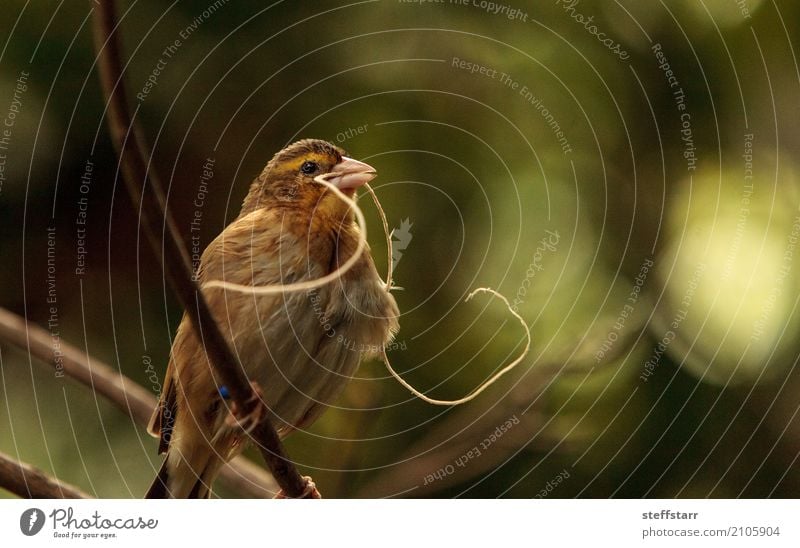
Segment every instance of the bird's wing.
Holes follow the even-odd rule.
[[[309,270],[309,252],[322,257],[313,257],[311,263],[328,262],[333,245],[329,240],[317,238],[308,239],[307,227],[296,226],[293,215],[268,209],[261,209],[239,218],[230,225],[208,245],[202,256],[197,276],[201,285],[212,280],[223,280],[244,285],[266,286],[293,282]],[[180,399],[192,402],[205,401],[214,381],[205,369],[197,370],[203,360],[192,359],[193,354],[176,347],[186,344],[193,348],[198,344],[194,339],[187,317],[184,318],[173,342],[173,354],[182,357],[177,361],[174,355],[168,366],[161,397],[148,426],[148,433],[160,439],[159,452],[163,453],[168,449],[177,414],[186,410],[177,406],[177,384],[181,382],[181,391],[189,391]],[[225,323],[222,327],[225,334],[248,332],[253,320],[251,314],[223,314],[223,310],[245,310],[253,304],[253,296],[245,293],[226,292],[216,289],[205,293],[210,309],[218,311],[217,321]],[[259,307],[263,312],[271,307],[265,303],[272,301],[277,308],[286,297],[277,295],[270,299],[260,299]],[[203,416],[201,409],[195,409],[194,416]],[[190,383],[182,382],[185,377],[193,379]]]

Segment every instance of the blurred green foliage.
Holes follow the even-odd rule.
[[[471,404],[452,410],[415,401],[377,362],[365,363],[339,403],[309,430],[287,439],[288,451],[328,496],[783,497],[798,494],[797,316],[798,149],[798,4],[790,1],[548,2],[502,4],[521,11],[514,19],[482,9],[479,2],[280,2],[264,7],[230,2],[192,1],[169,4],[145,0],[120,3],[130,101],[153,149],[152,164],[169,184],[169,205],[188,241],[204,162],[214,158],[214,177],[203,203],[201,241],[207,244],[236,214],[249,183],[276,151],[299,137],[327,138],[379,168],[375,188],[394,228],[408,218],[412,237],[396,267],[402,330],[390,359],[409,381],[438,398],[464,395],[520,351],[524,337],[499,303],[483,298],[461,302],[477,286],[495,287],[516,303],[532,330],[534,347],[522,367]],[[118,184],[96,76],[89,17],[90,3],[12,0],[0,15],[0,119],[20,100],[7,146],[0,197],[2,305],[44,326],[57,307],[57,333],[148,387],[146,358],[163,373],[180,310],[138,228],[138,213]],[[154,474],[156,442],[108,403],[2,342],[2,392],[0,448],[102,497],[140,497]],[[362,199],[376,263],[382,271],[387,259],[373,205]],[[56,231],[56,303],[48,303],[47,228]],[[85,273],[78,275],[81,198],[86,204]],[[630,57],[621,59],[600,42],[597,31],[619,43]],[[95,166],[87,189],[80,186],[88,160]],[[491,434],[512,417],[519,421],[492,441]],[[481,454],[459,463],[476,446]],[[554,232],[558,242],[539,247]],[[26,73],[25,91],[16,83]]]

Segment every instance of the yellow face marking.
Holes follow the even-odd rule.
[[[279,173],[294,173],[299,172],[301,166],[307,161],[313,161],[323,165],[330,163],[332,159],[328,155],[314,152],[309,153],[298,157],[288,161],[283,162],[276,166],[276,171]]]

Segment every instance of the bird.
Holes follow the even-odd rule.
[[[378,356],[399,330],[397,303],[377,272],[368,244],[352,267],[330,283],[308,291],[263,295],[208,288],[204,293],[217,323],[263,402],[271,412],[273,424],[281,438],[296,430],[307,428],[335,401],[363,360]],[[349,197],[378,174],[372,166],[348,157],[344,150],[322,139],[303,139],[277,152],[250,186],[238,216],[204,249],[195,275],[200,286],[215,279],[250,286],[282,285],[317,279],[335,271],[356,252],[361,232],[350,206],[314,178],[322,176]],[[160,398],[148,427],[149,433],[159,439],[159,453],[167,454],[145,498],[210,498],[214,480],[223,464],[241,452],[248,442],[247,432],[233,420],[225,398],[226,387],[216,378],[188,316],[184,314],[174,338]]]

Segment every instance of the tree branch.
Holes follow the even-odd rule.
[[[62,339],[60,345],[62,355],[60,361],[64,374],[76,380],[107,399],[142,427],[146,426],[157,402],[155,396],[132,380],[110,366],[99,360],[86,354]],[[55,367],[56,363],[50,334],[44,329],[7,310],[0,308],[0,338],[32,356]],[[221,469],[221,478],[227,486],[244,495],[255,498],[272,497],[278,489],[273,478],[262,469],[244,457],[237,457]]]
[[[4,453],[0,452],[0,486],[22,498],[66,498],[75,499],[92,497],[75,487],[60,481],[29,465],[15,460]]]
[[[90,358],[77,348],[62,340],[60,348],[62,355],[60,361],[64,374],[91,388],[97,393],[108,399],[126,414],[130,416],[139,424],[146,424],[156,405],[156,398],[145,389],[95,358]],[[55,367],[56,364],[51,335],[44,329],[5,309],[0,308],[0,339],[5,340],[23,351]]]
[[[145,142],[130,116],[126,97],[114,5],[113,0],[101,0],[94,5],[93,22],[100,80],[104,95],[107,99],[107,120],[114,145],[121,160],[123,177],[133,204],[140,204],[145,231],[156,255],[161,260],[168,279],[204,345],[209,362],[244,416],[250,415],[262,402],[254,393],[247,378],[223,336],[204,297],[194,282],[188,253],[172,218],[167,209],[163,187],[155,171],[147,168]],[[303,478],[286,455],[279,438],[267,414],[254,430],[252,436],[274,476],[286,496],[294,498],[318,494],[307,479]],[[163,251],[159,236],[163,228]]]

